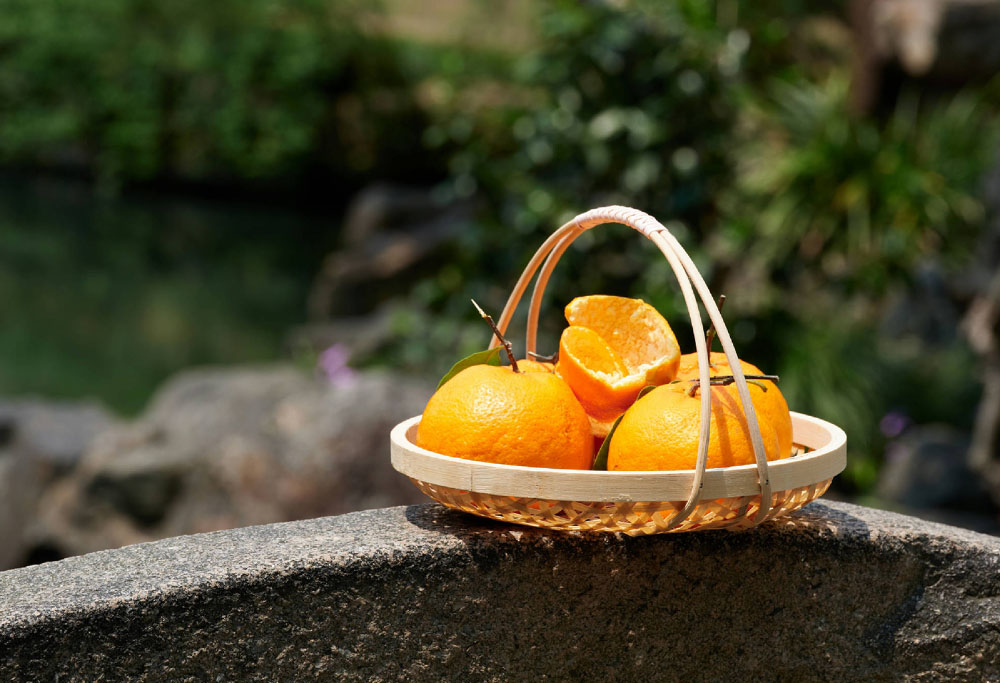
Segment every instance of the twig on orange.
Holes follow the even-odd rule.
[[[711,358],[712,346],[716,332],[715,324],[712,322],[706,334],[706,347]],[[721,294],[718,299],[717,304],[720,315],[723,307],[726,301],[726,294]]]
[[[770,381],[777,383],[780,378],[776,375],[752,375],[748,374],[744,376],[747,381],[761,387],[764,391],[768,391],[764,385],[759,383],[759,380]],[[715,386],[723,386],[735,383],[736,379],[734,375],[721,375],[710,378],[709,384]],[[700,387],[700,379],[695,378],[688,380],[676,380],[672,383],[683,381],[692,382],[692,386],[687,390],[688,395],[693,397]]]
[[[474,299],[470,299],[483,319],[486,320],[497,338],[504,347],[508,356],[513,372],[518,373],[520,372],[518,368],[516,360],[513,353],[512,344],[502,334],[496,325],[491,316],[486,313],[483,310]]]

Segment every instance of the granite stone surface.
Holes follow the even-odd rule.
[[[814,503],[788,518],[748,532],[713,532],[634,538],[612,535],[560,534],[495,523],[428,505],[381,509],[326,518],[174,538],[0,573],[0,680],[242,681],[247,680],[609,680],[1000,680],[1000,539],[844,503]]]

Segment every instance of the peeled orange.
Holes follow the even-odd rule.
[[[569,325],[561,336],[556,370],[567,382],[591,419],[594,436],[606,436],[612,422],[630,406],[643,386],[664,384],[674,379],[680,359],[680,350],[670,326],[657,310],[642,300],[604,295],[591,295],[573,299],[564,310]]]

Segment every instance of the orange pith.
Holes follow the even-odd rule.
[[[574,298],[566,307],[565,314],[570,325],[590,328],[599,334],[621,358],[630,373],[643,375],[646,384],[658,385],[672,380],[679,364],[680,351],[675,337],[668,323],[655,308],[639,299],[602,295],[592,295]]]
[[[601,421],[613,420],[632,403],[643,385],[641,377],[630,377],[626,367],[620,358],[597,332],[585,327],[571,326],[564,330],[560,340],[559,360],[556,371],[564,378],[577,397],[589,416]]]
[[[776,433],[781,457],[789,457],[792,447],[792,424],[788,405],[776,383],[764,380],[760,382],[768,388],[766,392],[757,384],[747,383],[759,423],[769,423]],[[696,379],[698,375],[698,367],[697,354],[691,353],[682,356],[676,378],[682,380]],[[710,376],[727,375],[732,374],[731,367],[725,353],[713,352],[710,357]],[[764,374],[758,367],[741,359],[740,363],[744,374]],[[731,384],[720,387],[732,396],[737,405],[740,405],[736,385]],[[686,381],[684,386],[691,386]]]
[[[416,442],[418,446],[445,455],[501,464],[568,469],[590,469],[593,458],[593,442],[586,414],[563,379],[547,370],[535,367],[515,374],[509,366],[476,365],[461,371],[437,391],[430,399],[418,427]]]
[[[686,386],[675,384],[658,387],[637,401],[626,413],[611,439],[608,458],[608,470],[686,470],[695,468],[699,438],[701,403],[700,389],[693,397],[688,395]],[[748,425],[738,402],[724,387],[713,385],[710,436],[706,467],[712,468],[751,464],[755,461]],[[778,440],[774,430],[768,422],[760,424],[766,459],[773,460],[779,457]]]
[[[565,313],[570,326],[565,329],[560,340],[559,360],[555,369],[568,383],[590,417],[595,438],[605,436],[613,421],[629,407],[644,386],[662,384],[674,379],[681,354],[676,339],[669,325],[655,308],[638,299],[601,295],[577,297],[566,306]]]

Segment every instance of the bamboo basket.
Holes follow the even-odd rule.
[[[543,294],[556,263],[574,240],[587,230],[606,223],[626,224],[653,242],[664,255],[678,281],[689,314],[698,357],[700,386],[709,386],[708,352],[698,298],[715,326],[718,339],[728,359],[748,425],[756,464],[706,470],[711,392],[702,391],[699,442],[695,470],[642,472],[569,470],[512,466],[456,458],[429,451],[414,445],[419,416],[400,423],[390,433],[393,468],[410,478],[419,489],[441,504],[484,517],[512,523],[559,530],[621,532],[634,535],[714,529],[745,529],[793,511],[822,495],[846,464],[846,436],[839,427],[814,417],[792,412],[794,456],[768,463],[749,391],[731,337],[708,287],[686,251],[664,226],[642,211],[613,205],[584,212],[558,229],[540,246],[517,282],[496,325],[505,333],[515,310],[537,271],[538,275],[530,301],[525,345],[529,354],[536,350],[537,324]]]

